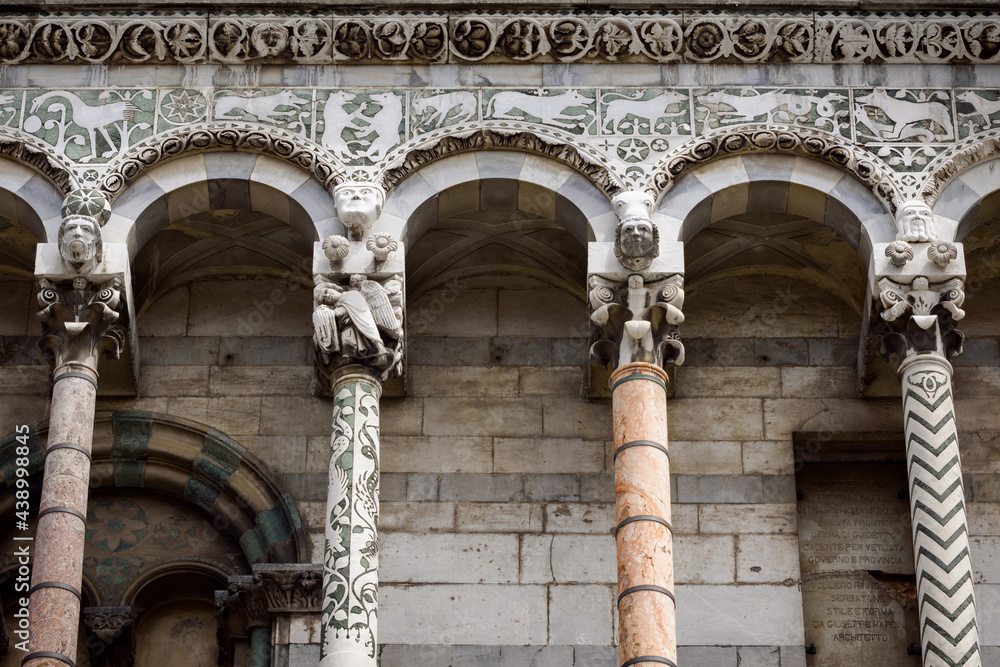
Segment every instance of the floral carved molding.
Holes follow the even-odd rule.
[[[282,62],[301,64],[368,62],[466,62],[489,61],[524,62],[748,62],[837,63],[910,62],[933,63],[1000,63],[1000,13],[940,13],[802,12],[723,14],[691,11],[591,13],[551,12],[486,13],[400,12],[388,15],[362,11],[354,14],[286,13],[217,16],[204,12],[149,12],[141,15],[112,11],[98,14],[11,15],[0,19],[0,65],[26,62],[135,63],[171,61],[183,64]]]

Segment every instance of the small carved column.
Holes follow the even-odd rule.
[[[77,191],[68,196],[62,210],[64,218],[58,234],[63,275],[39,276],[39,316],[45,334],[39,342],[40,349],[54,363],[52,399],[46,459],[37,528],[30,596],[30,641],[22,664],[31,667],[72,664],[76,657],[81,601],[82,571],[93,426],[98,377],[98,355],[103,351],[113,359],[120,354],[125,338],[121,317],[124,308],[121,279],[102,280],[93,273],[102,260],[100,223],[106,221],[109,210],[105,199],[98,193]],[[73,276],[76,271],[90,274]]]
[[[887,329],[880,337],[881,352],[898,354],[902,391],[922,654],[924,667],[964,665],[969,667],[982,665],[973,586],[973,576],[952,388],[952,366],[947,359],[960,353],[963,335],[955,329],[955,322],[965,316],[960,307],[964,299],[963,284],[958,277],[932,285],[926,277],[918,277],[903,285],[887,278],[880,279],[878,288]]]
[[[676,665],[677,658],[667,419],[667,366],[683,363],[683,347],[678,339],[677,326],[683,321],[682,256],[669,256],[654,263],[660,252],[659,234],[651,219],[653,198],[644,192],[625,192],[612,202],[620,221],[613,248],[602,248],[605,244],[591,244],[589,296],[595,333],[591,353],[594,362],[613,370],[610,380],[612,396],[615,446],[614,463],[615,472],[619,663],[623,666]]]
[[[338,216],[347,225],[351,239],[336,235],[325,240],[314,257],[315,282],[314,341],[321,380],[329,385],[334,402],[325,537],[321,631],[321,667],[375,667],[377,661],[379,457],[379,403],[383,381],[401,372],[403,348],[403,266],[401,245],[386,235],[370,232],[380,213],[383,192],[371,184],[351,183],[338,186],[334,192]]]

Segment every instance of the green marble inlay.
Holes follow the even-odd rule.
[[[220,484],[236,471],[246,450],[236,442],[214,429],[206,433],[203,449],[195,459],[193,465],[196,475],[205,477],[209,481]]]
[[[214,504],[220,495],[220,491],[195,478],[190,478],[186,484],[184,490],[184,498],[190,502],[207,511],[211,511]]]
[[[119,487],[144,487],[145,462],[153,425],[151,413],[136,411],[117,411],[112,414],[112,421],[114,436],[112,451],[114,458],[113,470],[115,485]]]
[[[137,459],[145,459],[147,452],[152,429],[152,414],[148,412],[132,411],[115,411],[112,415],[112,421],[114,436],[112,451],[114,457],[121,457]]]
[[[244,554],[248,561],[252,563],[266,561],[267,553],[266,546],[258,528],[254,528],[246,531],[241,535],[239,541]]]

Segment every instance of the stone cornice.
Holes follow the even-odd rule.
[[[287,63],[291,64],[532,62],[783,63],[999,63],[1000,49],[996,40],[1000,12],[909,12],[802,11],[797,9],[723,13],[699,9],[655,11],[581,12],[577,10],[468,12],[412,9],[387,15],[382,10],[327,12],[233,12],[218,14],[203,10],[148,11],[138,16],[129,9],[74,13],[68,12],[12,13],[0,18],[0,64],[33,63],[132,63],[229,64]]]

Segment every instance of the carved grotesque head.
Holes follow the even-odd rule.
[[[87,216],[72,215],[63,219],[58,232],[58,243],[60,254],[68,266],[78,273],[83,273],[93,269],[101,261],[103,253],[103,246],[100,226],[95,219]]]
[[[631,270],[640,271],[649,267],[653,260],[659,253],[659,231],[650,218],[655,201],[650,193],[638,191],[629,191],[618,194],[611,203],[620,222],[616,228],[614,249],[616,257],[623,266]]]
[[[909,200],[901,204],[898,209],[896,218],[897,232],[896,240],[910,242],[928,242],[936,239],[933,214],[929,206],[923,200]]]
[[[373,224],[380,217],[385,195],[381,187],[373,184],[349,182],[337,186],[334,191],[334,196],[336,211],[339,218],[349,229],[351,238],[356,241],[364,239],[368,234]]]

